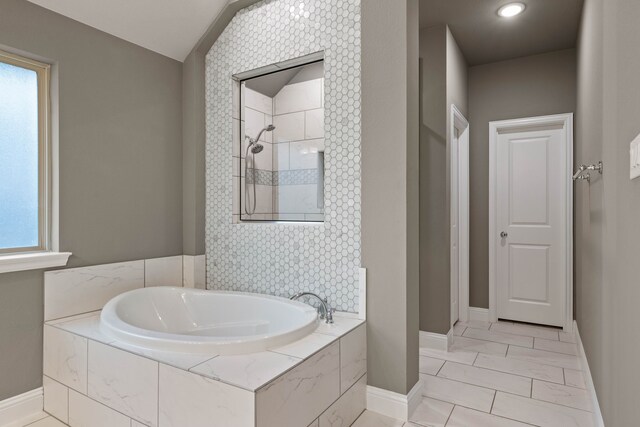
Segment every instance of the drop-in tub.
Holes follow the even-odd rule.
[[[135,346],[151,349],[177,352],[226,355],[258,352],[285,345],[302,338],[314,331],[318,323],[317,311],[307,304],[278,297],[247,293],[201,290],[176,287],[151,287],[126,292],[110,300],[102,310],[100,324],[102,330],[116,339]]]

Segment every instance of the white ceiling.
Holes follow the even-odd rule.
[[[33,3],[140,46],[177,60],[183,61],[218,14],[226,4],[226,0],[28,0]]]
[[[469,65],[476,65],[575,47],[583,3],[583,0],[420,0],[420,24],[421,28],[442,24],[448,24]],[[526,3],[526,9],[521,15],[508,19],[498,17],[497,10],[503,5],[515,1]]]

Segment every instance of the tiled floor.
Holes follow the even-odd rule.
[[[496,323],[475,322],[459,323],[454,327],[454,342],[449,353],[422,348],[420,352],[420,374],[424,385],[422,402],[408,424],[367,411],[355,422],[354,427],[408,427],[425,426],[470,427],[517,427],[536,426],[553,427],[592,427],[591,402],[587,393],[583,374],[580,370],[577,348],[574,337],[556,329],[500,321]]]

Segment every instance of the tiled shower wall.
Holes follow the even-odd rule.
[[[323,182],[324,128],[323,89],[323,78],[288,84],[274,97],[274,141],[273,166],[278,172],[274,189],[274,211],[279,212],[279,219],[323,221]]]
[[[355,312],[358,308],[358,269],[361,263],[360,221],[361,217],[360,188],[360,0],[268,0],[239,11],[206,56],[207,147],[206,152],[207,175],[206,230],[208,288],[256,292],[287,296],[304,289],[326,296],[340,310]],[[324,51],[324,84],[325,208],[324,223],[310,224],[257,223],[236,225],[233,220],[233,200],[240,195],[233,187],[233,137],[240,138],[238,98],[234,103],[232,75],[321,51]]]

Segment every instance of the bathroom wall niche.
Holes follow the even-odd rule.
[[[318,54],[234,75],[234,83],[239,88],[234,95],[240,98],[235,104],[239,109],[239,128],[240,142],[233,152],[235,191],[239,192],[234,215],[240,221],[271,221],[324,222],[324,163],[325,141],[324,78],[324,62]]]

